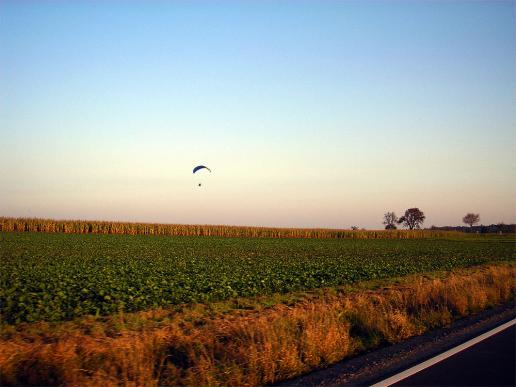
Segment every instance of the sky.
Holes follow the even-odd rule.
[[[383,213],[391,210],[400,215],[408,208],[419,207],[427,217],[424,225],[459,225],[466,212],[479,213],[483,224],[516,222],[516,88],[515,2],[511,1],[86,1],[1,1],[0,6],[0,216],[10,216],[176,223],[227,224],[293,227],[382,228]],[[204,164],[213,169],[192,174],[193,166]]]

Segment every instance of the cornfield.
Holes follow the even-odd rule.
[[[464,233],[452,231],[430,230],[355,230],[312,228],[285,228],[213,225],[192,225],[168,224],[119,222],[107,221],[65,220],[42,219],[36,218],[20,218],[0,217],[0,231],[9,232],[36,232],[82,234],[111,234],[134,235],[185,236],[208,236],[258,238],[306,238],[329,239],[335,238],[348,239],[409,239],[432,238],[450,238],[465,237]]]

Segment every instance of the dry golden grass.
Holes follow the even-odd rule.
[[[226,308],[228,304],[196,305],[168,310],[163,309],[100,319],[89,318],[53,325],[41,323],[3,329],[0,345],[0,367],[3,384],[125,385],[129,386],[178,385],[216,386],[220,385],[251,386],[275,382],[336,362],[362,350],[389,343],[394,343],[432,328],[449,324],[452,320],[514,298],[516,265],[506,264],[458,270],[438,278],[414,276],[376,290],[346,291],[340,289],[301,295],[297,302],[247,310]]]
[[[178,236],[208,236],[231,237],[298,238],[336,238],[359,239],[407,239],[430,238],[464,238],[469,236],[465,233],[452,231],[428,230],[358,230],[299,228],[283,228],[216,225],[190,225],[168,224],[138,223],[102,221],[61,220],[30,218],[18,218],[0,217],[0,231],[49,232],[86,234],[90,233],[95,234],[155,235]]]

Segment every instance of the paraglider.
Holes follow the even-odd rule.
[[[200,170],[201,170],[205,169],[211,173],[211,169],[206,166],[202,165],[197,165],[193,170],[193,174],[194,174]],[[203,186],[202,185],[199,181],[198,186],[199,187]]]
[[[197,171],[198,171],[202,169],[207,169],[211,174],[211,170],[207,167],[203,165],[200,165],[196,166],[193,170],[194,175]]]

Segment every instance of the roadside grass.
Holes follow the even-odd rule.
[[[286,294],[235,299],[205,304],[184,305],[135,313],[121,313],[105,317],[90,316],[62,323],[43,322],[0,327],[0,368],[2,384],[131,385],[152,385],[253,386],[277,382],[336,362],[365,350],[394,343],[434,328],[448,325],[454,320],[513,299],[516,292],[516,264],[508,262],[385,280],[368,281],[345,286]]]

